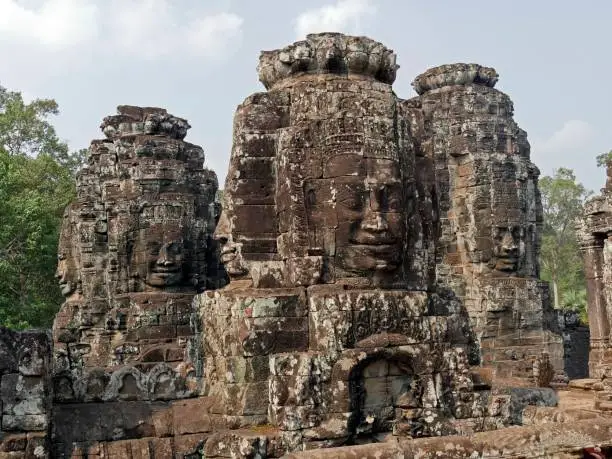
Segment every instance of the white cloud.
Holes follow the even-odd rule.
[[[569,120],[558,130],[553,133],[548,139],[542,140],[534,140],[533,145],[533,151],[541,154],[558,153],[575,150],[579,150],[593,139],[595,131],[587,122],[580,120]]]
[[[27,7],[16,0],[0,0],[0,38],[4,37],[4,41],[13,39],[39,44],[55,50],[67,47],[87,41],[95,37],[98,31],[99,8],[89,0],[47,0],[38,7]]]
[[[327,32],[333,32],[356,33],[360,27],[362,18],[376,13],[376,8],[371,0],[339,0],[334,4],[326,5],[319,8],[306,11],[302,13],[296,18],[295,25],[295,29],[299,39],[310,33]]]
[[[203,14],[194,13],[182,14],[176,3],[169,0],[140,0],[129,2],[125,0],[115,0],[111,3],[113,12],[108,31],[115,39],[113,49],[132,55],[149,58],[154,58],[185,53],[211,57],[219,55],[232,41],[240,36],[243,20],[240,16],[231,13]]]
[[[5,45],[24,44],[33,45],[45,51],[65,51],[85,43],[92,54],[98,52],[152,59],[165,56],[185,55],[211,57],[219,56],[231,43],[240,38],[243,20],[240,16],[228,12],[212,13],[201,10],[183,11],[179,3],[171,0],[39,0],[36,6],[25,6],[23,0],[0,0],[0,43]]]
[[[196,20],[191,23],[186,35],[187,43],[189,43],[193,49],[197,49],[199,53],[205,56],[216,56],[234,40],[241,36],[242,33],[241,28],[244,20],[239,16],[229,13],[221,13],[216,15],[204,17]]]

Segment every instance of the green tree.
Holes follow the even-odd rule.
[[[611,150],[606,153],[599,154],[596,158],[596,162],[598,167],[606,167],[608,162],[612,161],[612,150]]]
[[[57,104],[54,100],[38,99],[26,105],[19,92],[11,92],[0,86],[0,280],[0,324],[14,328],[41,327],[49,326],[62,300],[54,275],[56,264],[58,236],[64,207],[75,197],[74,174],[81,164],[83,152],[70,153],[67,145],[59,140],[48,118],[58,113]]]
[[[563,293],[562,304],[562,308],[566,310],[570,310],[579,313],[580,320],[584,323],[588,325],[587,308],[587,293],[585,287],[578,289],[568,289]]]
[[[542,239],[541,261],[542,269],[542,278],[551,282],[555,309],[565,306],[563,300],[570,291],[579,291],[584,289],[585,282],[581,256],[575,235],[575,221],[582,214],[583,204],[590,193],[583,185],[577,182],[574,172],[570,169],[560,168],[554,171],[553,176],[546,176],[540,180],[539,185],[542,197],[544,224]]]

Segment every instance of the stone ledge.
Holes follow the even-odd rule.
[[[513,427],[478,433],[470,436],[452,436],[415,439],[397,439],[382,443],[315,450],[294,453],[284,456],[291,459],[308,458],[391,458],[417,458],[422,459],[446,457],[459,458],[483,457],[490,458],[519,457],[539,458],[560,457],[581,457],[568,454],[579,454],[591,448],[609,448],[612,444],[612,421],[608,420],[596,424],[591,419],[568,424],[550,424],[539,426]],[[561,456],[564,452],[567,456]]]

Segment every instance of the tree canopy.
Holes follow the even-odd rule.
[[[606,153],[603,153],[596,156],[596,162],[598,167],[606,167],[608,163],[608,162],[612,161],[612,150],[611,150]]]
[[[544,224],[542,238],[541,262],[543,279],[551,283],[555,308],[563,308],[582,311],[586,308],[586,295],[584,274],[582,260],[576,237],[575,226],[577,219],[581,216],[584,202],[590,193],[582,184],[578,183],[572,169],[560,168],[554,171],[553,175],[544,177],[540,180],[539,185],[542,197]]]
[[[0,304],[0,324],[13,328],[46,327],[50,326],[62,300],[54,275],[56,265],[59,231],[64,208],[75,196],[75,186],[74,175],[82,161],[84,151],[71,153],[66,143],[60,141],[48,117],[58,114],[58,104],[52,99],[38,99],[26,104],[20,92],[12,92],[0,86]]]

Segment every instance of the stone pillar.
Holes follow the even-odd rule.
[[[612,317],[612,291],[610,287],[612,280],[612,245],[610,236],[612,232],[612,207],[609,202],[609,189],[604,187],[603,194],[588,201],[585,205],[584,216],[577,225],[579,241],[583,257],[587,287],[588,312],[590,335],[589,373],[592,378],[612,377],[611,323]]]

